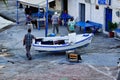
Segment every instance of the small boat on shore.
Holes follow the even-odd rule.
[[[78,48],[84,47],[91,43],[93,36],[93,34],[91,33],[87,34],[89,33],[82,34],[70,33],[72,34],[68,34],[68,36],[62,36],[48,37],[40,37],[33,41],[33,46],[35,50],[40,51],[45,51],[54,52],[65,51],[72,50]]]

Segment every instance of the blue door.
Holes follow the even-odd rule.
[[[105,8],[105,31],[109,31],[108,27],[108,23],[109,21],[112,22],[112,9],[108,8]]]

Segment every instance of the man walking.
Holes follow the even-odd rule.
[[[26,51],[26,55],[29,61],[30,60],[32,59],[30,52],[32,41],[32,39],[36,39],[35,38],[31,33],[31,29],[28,29],[28,33],[26,34],[25,35],[23,41],[23,45],[25,45]]]
[[[58,17],[57,12],[55,12],[51,19],[52,20],[53,32],[54,34],[55,32],[55,28],[57,32],[58,35],[59,31],[59,26],[58,28],[59,20],[59,15]]]

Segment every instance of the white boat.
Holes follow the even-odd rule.
[[[74,33],[72,33],[67,36],[62,36],[48,37],[41,37],[37,38],[34,42],[33,40],[33,46],[35,50],[42,51],[51,51],[49,52],[54,51],[52,52],[57,51],[65,51],[72,50],[77,48],[84,47],[91,43],[93,36],[93,34],[92,33],[88,34],[89,33],[81,34],[77,34],[77,35]]]

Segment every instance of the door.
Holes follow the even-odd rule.
[[[79,17],[80,21],[85,21],[85,4],[81,3],[79,5]]]
[[[108,8],[105,8],[105,31],[109,31],[108,24],[109,21],[112,22],[112,9]]]
[[[63,11],[68,11],[68,0],[64,0],[62,1],[63,3]]]

